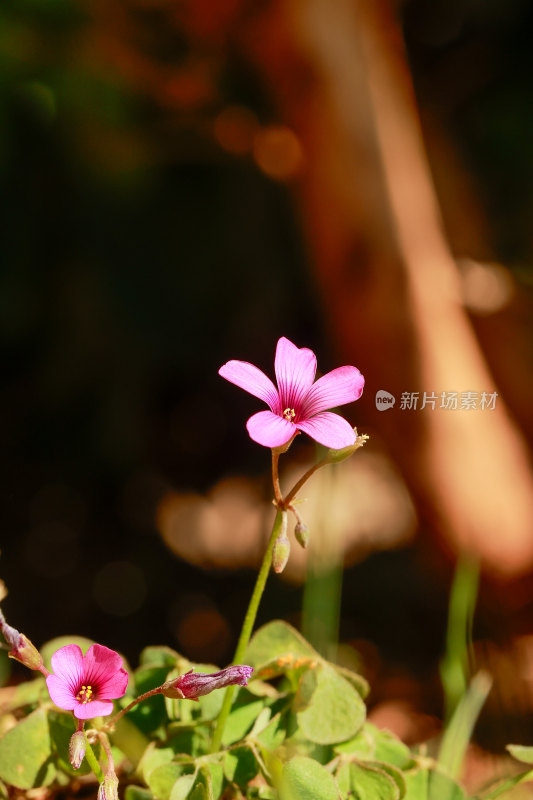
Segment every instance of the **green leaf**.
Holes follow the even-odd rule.
[[[461,787],[454,781],[443,774],[430,769],[418,769],[416,771],[405,773],[405,778],[407,790],[404,800],[465,800],[465,795]]]
[[[209,694],[200,697],[197,704],[195,702],[193,709],[198,708],[200,711],[200,718],[204,720],[212,720],[217,718],[222,706],[224,697],[224,691],[214,691]]]
[[[322,766],[312,759],[301,756],[296,756],[283,765],[280,796],[281,800],[340,800],[340,795],[332,775]]]
[[[404,776],[401,770],[386,762],[378,761],[362,763],[361,766],[373,768],[385,773],[396,785],[398,789],[398,798],[404,798],[406,791],[406,784]]]
[[[260,746],[269,750],[274,750],[282,744],[285,739],[287,734],[285,725],[286,723],[286,715],[277,714],[262,730],[253,737],[257,741]]]
[[[224,783],[224,772],[222,764],[212,761],[203,765],[201,772],[201,778],[206,787],[206,795],[209,800],[218,800],[222,794]]]
[[[91,771],[86,759],[83,760],[78,770],[76,770],[70,765],[69,750],[69,745],[72,735],[76,729],[76,725],[72,716],[53,711],[48,711],[48,724],[53,748],[60,768],[70,775],[82,775],[87,774]],[[95,756],[99,758],[98,747]]]
[[[142,650],[139,660],[140,666],[162,666],[166,667],[170,670],[176,666],[178,662],[183,661],[188,664],[188,663],[181,655],[171,648],[166,646],[148,646]]]
[[[298,723],[305,736],[311,741],[318,744],[334,744],[348,739],[354,736],[364,723],[366,712],[365,706],[358,692],[332,667],[326,664],[321,664],[314,670],[308,670],[303,676],[294,702]]]
[[[54,779],[56,772],[52,759],[52,746],[46,713],[43,709],[39,709],[26,717],[0,739],[0,777],[7,783],[21,789],[29,789],[35,787],[49,785]]]
[[[48,694],[44,677],[40,676],[32,680],[23,682],[17,685],[14,690],[13,694],[5,705],[3,703],[3,711],[20,708],[38,703],[43,698],[48,698]]]
[[[153,800],[153,794],[148,790],[146,788],[134,785],[130,785],[126,787],[124,794],[124,800]]]
[[[157,800],[170,800],[171,793],[174,785],[179,778],[184,774],[185,769],[184,765],[176,763],[168,763],[153,769],[149,774],[147,782],[149,788]]]
[[[263,707],[263,702],[260,700],[255,700],[245,704],[234,706],[228,718],[224,731],[222,742],[225,745],[229,745],[241,740],[251,728],[256,719]],[[248,693],[240,691],[239,697],[244,694],[249,697]]]
[[[158,747],[153,741],[147,748],[137,768],[137,772],[143,777],[145,783],[149,784],[150,773],[158,767],[168,763],[174,758],[175,752],[172,747],[168,746],[162,747]]]
[[[191,791],[196,780],[197,772],[192,773],[194,774],[183,775],[177,779],[172,788],[170,795],[170,800],[185,800]]]
[[[524,763],[529,764],[533,764],[533,746],[526,746],[522,745],[508,744],[506,747],[507,751],[517,760]]]
[[[225,754],[224,761],[224,773],[228,781],[235,783],[242,789],[256,776],[259,770],[257,762],[253,753],[249,747],[238,747],[230,750]]]
[[[307,658],[319,658],[318,654],[297,630],[284,621],[276,620],[261,627],[253,636],[247,649],[244,662],[258,669],[261,665],[269,663],[274,659],[281,660],[281,665],[285,660],[289,665],[300,657]]]
[[[459,777],[466,752],[476,722],[492,686],[492,678],[487,672],[480,670],[472,679],[466,691],[461,697],[445,730],[440,746],[438,760],[439,766],[449,775],[453,778]]]
[[[338,784],[343,794],[355,800],[399,800],[402,796],[402,791],[397,782],[389,775],[387,771],[374,765],[351,763],[344,763],[337,773]]]
[[[368,696],[370,689],[369,684],[364,677],[347,668],[332,664],[336,671],[350,683],[353,685],[363,699],[364,699]]]
[[[156,695],[145,700],[128,712],[128,718],[144,733],[150,733],[167,721],[164,698],[162,695]],[[166,666],[151,667],[139,667],[134,673],[134,682],[136,693],[140,695],[157,687],[164,683],[169,670]],[[127,705],[127,698],[123,704]]]
[[[386,730],[382,730],[369,725],[369,727],[375,729],[374,740],[375,744],[373,756],[374,760],[390,764],[403,770],[413,765],[413,757],[408,747],[392,733]]]
[[[189,796],[189,800],[212,800],[207,793],[205,786],[201,783],[197,783],[194,787],[192,791]]]
[[[367,721],[362,728],[355,736],[344,742],[335,745],[334,749],[336,753],[341,753],[353,755],[361,759],[369,758],[370,759],[374,757],[376,749],[376,743],[370,725]]]

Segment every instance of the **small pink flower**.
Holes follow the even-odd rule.
[[[201,696],[208,694],[217,689],[232,685],[246,686],[253,671],[252,667],[244,665],[234,665],[215,673],[194,673],[192,669],[188,672],[168,682],[163,686],[163,694],[168,697],[196,700]]]
[[[247,362],[233,360],[220,367],[219,374],[225,379],[266,402],[271,410],[255,413],[247,422],[247,430],[253,440],[264,446],[273,448],[283,446],[299,431],[306,433],[321,444],[333,449],[340,449],[355,444],[356,436],[353,429],[346,420],[337,414],[331,413],[328,409],[355,401],[362,395],[364,378],[356,367],[344,366],[331,371],[314,382],[316,370],[316,357],[309,348],[298,348],[284,336],[278,342],[275,359],[275,369],[278,389],[260,369]]]
[[[122,666],[122,658],[117,652],[98,644],[91,645],[84,657],[79,646],[74,643],[61,648],[54,653],[51,660],[53,673],[47,677],[46,682],[51,699],[60,708],[73,711],[75,717],[82,720],[109,715],[113,710],[112,700],[124,696],[128,683],[128,674]]]

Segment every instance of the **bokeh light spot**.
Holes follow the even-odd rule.
[[[278,125],[272,125],[262,129],[257,133],[254,140],[253,151],[254,158],[259,168],[267,175],[275,180],[286,181],[296,176],[302,170],[304,159],[302,145],[295,133],[286,126]]]

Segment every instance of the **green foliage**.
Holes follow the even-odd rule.
[[[40,786],[47,786],[53,781],[56,774],[56,770],[52,758],[52,744],[46,711],[41,707],[20,721],[16,726],[7,731],[0,740],[0,776],[6,783],[21,789],[28,789]]]
[[[251,640],[245,661],[255,666],[254,676],[247,687],[239,687],[226,724],[220,752],[210,753],[214,722],[222,703],[223,691],[204,696],[197,702],[182,699],[166,701],[161,695],[148,698],[123,717],[109,735],[121,780],[126,786],[120,796],[127,800],[365,800],[465,800],[464,792],[451,773],[428,757],[418,758],[398,738],[366,721],[364,698],[369,688],[362,677],[323,658],[294,628],[283,622],[272,622],[259,629]],[[75,776],[91,774],[86,760],[76,772],[69,763],[68,746],[76,727],[72,715],[53,707],[41,675],[18,686],[8,695],[0,728],[0,800],[8,795],[9,786],[21,791],[44,787],[67,789]],[[190,669],[203,672],[217,671],[215,666],[192,664],[168,647],[148,647],[142,652],[139,666],[131,673],[130,692],[143,693]],[[463,715],[468,691],[455,712],[460,722],[451,730],[463,753],[471,728],[472,714]],[[529,770],[498,785],[484,800],[492,799],[532,776]],[[533,765],[533,749],[511,744],[508,751],[517,759]],[[47,658],[66,640],[58,639],[43,648]],[[117,710],[129,704],[131,696],[116,702]],[[95,755],[105,767],[103,752],[95,746]],[[86,650],[91,641],[76,640]],[[104,725],[106,720],[94,720],[91,725]]]
[[[304,734],[310,741],[320,744],[333,744],[344,741],[355,735],[364,723],[366,712],[364,703],[360,696],[348,681],[336,672],[332,666],[322,663],[314,669],[308,669],[302,677],[295,699],[295,706],[304,709],[297,713],[298,724]]]
[[[281,800],[339,800],[340,794],[332,775],[322,766],[312,759],[301,756],[296,756],[288,761],[283,767],[281,787],[280,792]]]
[[[509,744],[506,748],[511,755],[517,760],[523,763],[529,764],[533,764],[533,746],[528,746]]]

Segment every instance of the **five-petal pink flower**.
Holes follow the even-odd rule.
[[[220,367],[219,374],[227,380],[266,402],[271,410],[258,412],[247,420],[247,429],[250,437],[259,444],[272,448],[286,445],[299,430],[306,433],[319,443],[333,449],[340,449],[355,444],[356,433],[346,420],[328,409],[355,401],[361,396],[364,385],[364,378],[358,369],[352,366],[340,367],[324,375],[315,382],[316,364],[315,354],[309,348],[299,348],[283,336],[278,342],[275,359],[276,386],[260,369],[248,362],[233,360]]]
[[[79,646],[74,643],[61,648],[54,653],[51,660],[53,673],[46,678],[47,687],[52,701],[62,709],[72,711],[75,717],[82,720],[109,715],[113,710],[112,700],[124,696],[128,682],[128,673],[122,666],[123,661],[120,655],[107,647],[97,644],[91,645],[84,656]]]

